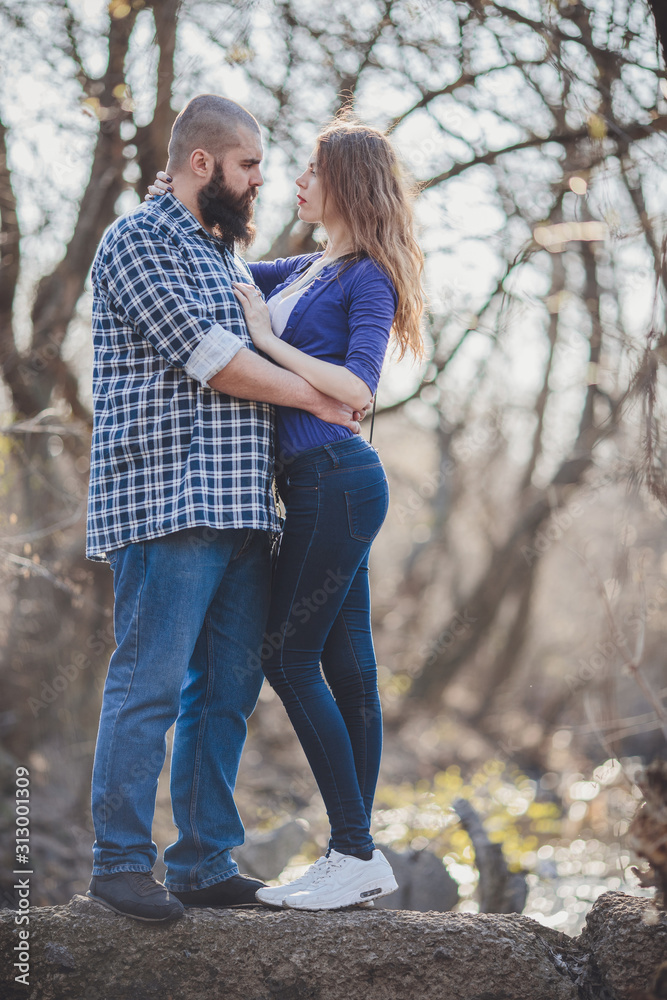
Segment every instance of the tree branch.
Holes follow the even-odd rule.
[[[151,5],[155,19],[156,31],[155,40],[159,50],[156,104],[154,114],[150,123],[138,129],[135,139],[138,150],[138,160],[141,172],[139,184],[141,196],[153,181],[158,170],[164,169],[166,163],[167,149],[171,128],[176,115],[171,106],[172,91],[175,74],[174,60],[179,11],[182,0],[154,0]]]
[[[90,416],[79,400],[75,378],[60,356],[61,345],[84,289],[86,277],[103,231],[115,218],[115,203],[124,186],[122,175],[126,164],[119,128],[121,122],[131,117],[123,89],[125,59],[137,12],[132,9],[125,17],[111,17],[109,36],[109,59],[96,110],[101,123],[89,182],[82,199],[75,229],[63,257],[52,273],[40,280],[32,312],[33,334],[31,349],[27,356],[20,356],[13,343],[3,360],[3,376],[11,391],[16,409],[20,415],[30,416],[46,408],[56,385],[61,388],[72,407],[75,416],[90,421]]]
[[[480,165],[492,165],[500,156],[521,150],[538,147],[548,143],[556,143],[566,146],[589,138],[588,127],[541,137],[536,136],[497,150],[489,151],[461,164],[457,164],[449,170],[421,183],[422,190],[426,190],[463,173],[470,168]],[[607,127],[625,141],[637,141],[655,133],[667,132],[667,115],[663,115],[646,124],[637,123],[622,127],[607,121]]]

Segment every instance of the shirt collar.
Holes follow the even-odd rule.
[[[158,198],[154,199],[152,203],[158,211],[166,213],[183,230],[187,233],[194,233],[203,228],[201,224],[185,205],[171,193],[166,193]]]
[[[226,242],[220,238],[208,232],[190,210],[177,198],[171,193],[166,193],[158,199],[154,199],[153,204],[166,213],[187,234],[199,234],[232,253],[234,252],[234,245]]]

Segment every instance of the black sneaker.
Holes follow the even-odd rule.
[[[162,883],[157,882],[152,872],[120,872],[112,874],[99,876],[93,875],[86,895],[117,913],[139,920],[154,922],[164,922],[182,917],[184,910],[183,905],[166,888]]]
[[[258,889],[266,887],[264,882],[245,875],[236,874],[209,887],[190,891],[172,891],[172,895],[182,902],[185,907],[228,907],[251,904],[256,904],[255,894]]]

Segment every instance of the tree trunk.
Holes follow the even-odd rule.
[[[656,28],[657,38],[660,45],[665,63],[667,63],[667,9],[663,0],[648,0],[654,19]]]

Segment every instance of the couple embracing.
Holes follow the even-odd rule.
[[[93,768],[92,805],[95,839],[89,896],[126,917],[161,922],[180,917],[185,906],[222,907],[252,903],[311,910],[367,905],[397,889],[392,870],[370,835],[371,812],[381,756],[382,724],[370,619],[368,556],[388,508],[388,483],[377,451],[359,435],[359,424],[375,393],[391,332],[401,351],[421,352],[422,257],[414,237],[410,205],[390,142],[380,131],[342,118],[323,131],[297,184],[300,220],[324,225],[328,238],[324,252],[248,265],[236,251],[253,240],[253,202],[261,183],[262,142],[258,123],[240,104],[214,95],[200,95],[180,112],[172,129],[167,170],[148,200],[107,229],[93,262],[94,416],[86,555],[112,565],[116,648],[106,678]],[[276,888],[240,874],[230,852],[245,836],[233,796],[247,725],[265,675],[284,703],[322,794],[332,831],[326,852],[299,880]],[[165,884],[152,876],[158,850],[151,832],[158,779],[166,756],[166,732],[175,723],[169,787],[178,839],[165,850]],[[273,544],[281,525],[274,498],[274,481],[286,510],[277,557]]]

